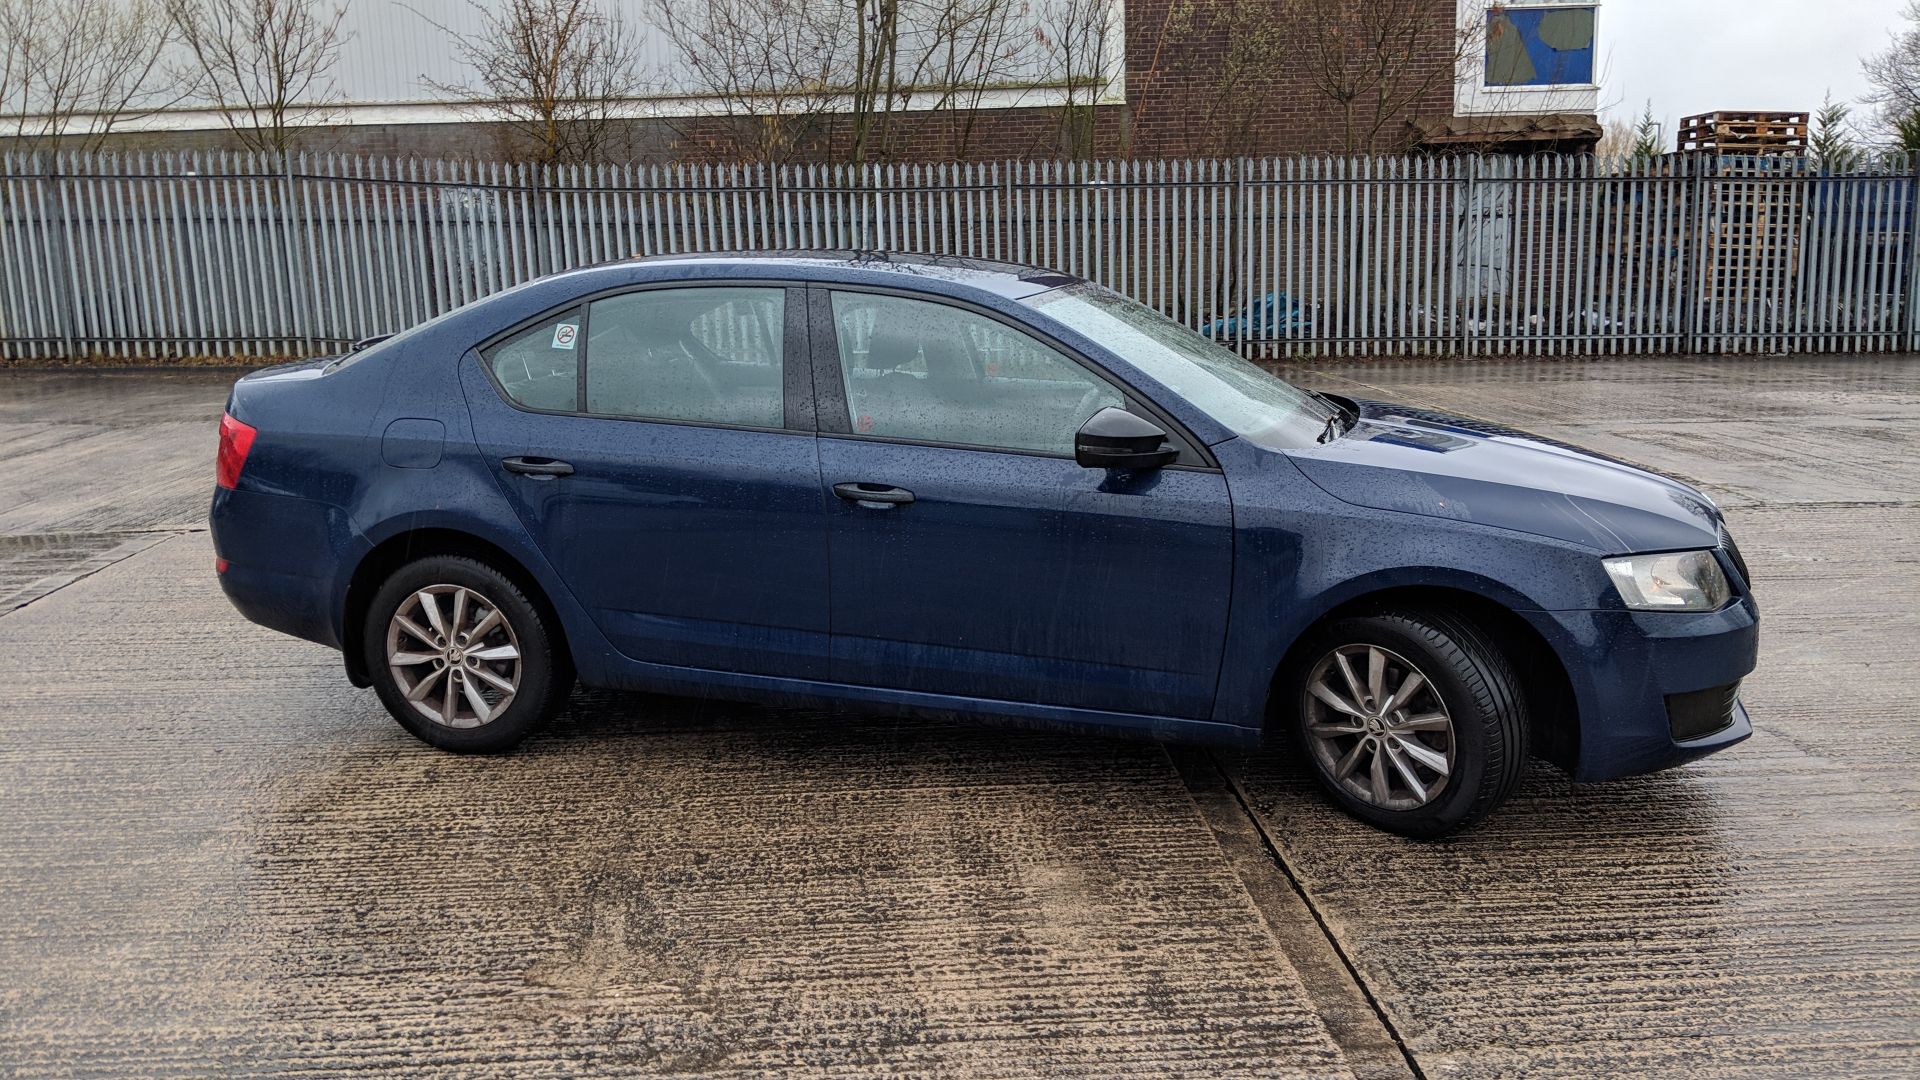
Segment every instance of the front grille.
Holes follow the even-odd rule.
[[[1671,736],[1674,740],[1683,742],[1704,737],[1728,727],[1733,721],[1739,683],[1680,694],[1666,695],[1666,702]]]
[[[1751,590],[1752,580],[1747,565],[1729,531],[1723,525],[1719,531],[1719,546],[1724,551],[1746,587]]]

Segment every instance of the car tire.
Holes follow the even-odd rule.
[[[1293,704],[1293,743],[1326,793],[1354,817],[1387,831],[1416,838],[1438,838],[1476,823],[1504,801],[1516,785],[1528,760],[1526,704],[1520,681],[1510,661],[1488,635],[1466,619],[1439,610],[1396,610],[1337,619],[1313,631],[1284,675],[1285,700]]]
[[[513,580],[485,563],[464,556],[442,555],[422,558],[393,571],[368,604],[363,633],[364,662],[380,700],[404,728],[429,745],[461,753],[497,753],[509,750],[551,718],[564,703],[573,683],[572,669],[543,613]]]

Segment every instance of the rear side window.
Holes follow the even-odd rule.
[[[772,428],[783,427],[783,332],[785,291],[779,288],[693,287],[649,290],[601,298],[590,303],[587,325],[586,410],[595,415],[674,420]]]
[[[535,326],[489,349],[485,358],[503,389],[516,402],[525,407],[553,411],[575,411],[578,405],[578,365],[579,333],[581,328],[580,309],[576,308]]]

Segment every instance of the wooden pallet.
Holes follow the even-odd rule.
[[[1712,336],[1719,328],[1765,317],[1773,298],[1791,290],[1800,272],[1800,248],[1808,187],[1800,183],[1781,183],[1782,179],[1805,174],[1805,159],[1733,154],[1722,158],[1679,206],[1652,216],[1642,207],[1623,203],[1616,212],[1623,217],[1614,246],[1626,263],[1651,276],[1647,282],[1630,282],[1627,289],[1675,290],[1683,305],[1693,309],[1697,332]],[[1676,153],[1648,166],[1649,175],[1673,175],[1687,159]]]
[[[1711,181],[1711,221],[1705,242],[1707,298],[1737,305],[1768,295],[1797,273],[1801,219],[1804,215],[1805,185],[1765,184],[1756,180],[1734,178]]]
[[[1803,154],[1807,146],[1809,114],[1804,112],[1721,111],[1683,118],[1677,131],[1676,146],[1679,151],[1704,151],[1726,154]]]

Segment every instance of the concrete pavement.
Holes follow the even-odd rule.
[[[341,677],[337,654],[245,624],[219,595],[203,528],[216,420],[230,373],[0,375],[0,748],[0,1071],[24,1075],[167,1075],[402,1068],[449,1074],[839,1075],[1586,1076],[1598,1073],[1913,1075],[1920,1056],[1920,680],[1920,363],[1897,358],[1312,365],[1288,372],[1308,386],[1448,408],[1591,446],[1695,480],[1721,501],[1756,575],[1766,620],[1761,667],[1745,690],[1757,735],[1735,750],[1657,777],[1580,787],[1542,765],[1491,822],[1448,842],[1420,844],[1370,831],[1332,810],[1282,754],[1224,755],[1138,743],[627,695],[579,694],[555,727],[506,759],[463,759],[421,747]]]

